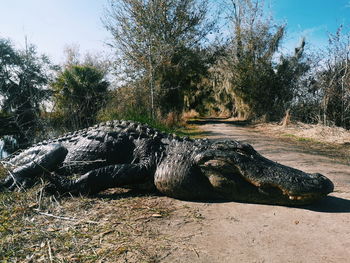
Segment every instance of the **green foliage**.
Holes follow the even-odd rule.
[[[98,121],[105,121],[119,119],[129,120],[136,121],[141,123],[145,123],[162,131],[169,133],[174,133],[177,129],[171,125],[166,124],[165,122],[159,119],[153,117],[147,109],[148,108],[141,108],[137,101],[133,100],[132,91],[134,91],[134,88],[123,87],[116,90],[109,92],[108,97],[108,101],[106,105],[98,114]]]
[[[226,94],[230,96],[233,103],[227,106],[233,106],[232,113],[237,116],[245,118],[259,117],[264,116],[268,119],[277,120],[281,118],[285,111],[290,107],[295,95],[300,80],[309,69],[307,63],[303,60],[304,40],[299,47],[295,49],[295,54],[291,56],[282,56],[278,61],[277,53],[285,33],[285,25],[274,26],[271,18],[267,18],[264,14],[264,7],[260,1],[248,0],[231,2],[230,17],[233,27],[233,36],[225,47],[225,51],[222,57],[218,61],[214,68],[214,73],[220,76],[221,81],[217,88],[226,100],[221,103],[227,103]]]
[[[167,133],[176,133],[176,129],[167,125],[163,122],[160,121],[145,113],[141,113],[140,111],[133,109],[131,109],[127,112],[116,114],[105,115],[100,119],[105,121],[108,120],[119,119],[130,120],[150,125],[150,126]]]
[[[9,40],[0,39],[0,93],[2,97],[1,104],[1,110],[10,116],[7,125],[12,128],[10,129],[13,133],[13,126],[16,130],[16,134],[19,144],[24,145],[33,141],[38,132],[41,131],[43,126],[40,118],[42,103],[50,97],[51,91],[46,88],[51,78],[50,72],[52,66],[47,57],[38,55],[36,49],[33,45],[28,45],[25,50],[16,50]]]
[[[209,75],[208,71],[210,63],[210,56],[206,49],[190,49],[184,48],[177,54],[172,59],[171,65],[167,64],[162,67],[159,76],[156,76],[156,84],[157,104],[162,116],[166,116],[170,112],[180,113],[185,110],[195,109],[199,109],[204,99],[202,91],[206,85],[205,78]]]
[[[66,68],[58,74],[56,81],[52,85],[54,92],[55,109],[57,113],[62,119],[65,125],[70,129],[77,129],[89,126],[96,122],[96,114],[105,104],[107,97],[109,83],[104,78],[105,76],[103,72],[96,67],[83,65],[73,65]]]
[[[212,26],[205,18],[207,10],[207,1],[187,0],[157,0],[153,1],[131,0],[124,0],[120,1],[110,1],[110,9],[105,20],[106,27],[114,37],[114,45],[120,57],[120,70],[125,82],[139,90],[144,89],[147,100],[147,108],[153,117],[158,113],[164,117],[170,112],[180,113],[184,108],[184,96],[198,79],[199,71],[203,66],[198,67],[198,50]]]

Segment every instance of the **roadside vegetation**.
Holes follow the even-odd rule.
[[[277,137],[281,140],[290,142],[294,145],[299,145],[307,151],[316,153],[319,155],[323,155],[333,159],[335,163],[350,164],[350,130],[339,127],[331,127],[318,124],[307,124],[300,122],[296,122],[286,125],[282,125],[274,123],[261,123],[252,125],[251,127],[260,132],[268,134],[268,135]]]

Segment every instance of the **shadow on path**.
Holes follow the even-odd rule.
[[[241,126],[246,126],[252,124],[250,123],[252,122],[248,121],[230,120],[226,118],[198,118],[200,119],[186,121],[189,124],[201,125],[208,124],[227,124]]]
[[[325,213],[350,213],[350,200],[332,196],[327,196],[327,197],[314,204],[310,205],[297,207],[291,205],[291,208],[310,210],[311,211]],[[130,191],[119,193],[118,192],[108,193],[104,192],[99,194],[94,195],[93,197],[111,200],[115,200],[146,196],[151,196],[158,197],[165,196],[157,191],[148,191],[132,190],[128,190]],[[233,203],[237,201],[225,200],[187,200],[188,202],[199,203],[213,203],[211,204],[220,203]],[[239,202],[238,203],[247,204],[250,202]],[[254,203],[257,205],[267,205],[265,204],[258,204]],[[273,204],[268,206],[274,206]]]
[[[332,196],[328,196],[322,200],[312,205],[304,207],[306,209],[317,212],[332,213],[350,213],[350,200]]]

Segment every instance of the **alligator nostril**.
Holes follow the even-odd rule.
[[[325,177],[324,178],[324,185],[325,193],[328,193],[326,194],[333,192],[334,188],[334,185],[332,181]]]
[[[318,173],[313,173],[309,175],[312,176],[310,177],[317,179],[324,177],[322,174]]]
[[[315,173],[311,174],[313,181],[316,185],[320,185],[321,188],[323,193],[327,194],[333,192],[334,188],[334,185],[332,181],[323,175],[319,173]]]

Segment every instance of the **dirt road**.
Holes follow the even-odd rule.
[[[338,163],[330,158],[322,156],[301,147],[269,137],[248,128],[227,123],[214,121],[200,126],[208,138],[229,138],[251,143],[260,153],[273,160],[309,172],[319,172],[329,177],[335,184],[335,191],[331,196],[312,206],[301,208],[295,208],[276,206],[249,204],[233,202],[221,203],[206,203],[186,202],[175,200],[171,203],[179,209],[165,227],[160,231],[175,241],[169,254],[163,257],[162,262],[285,262],[350,262],[350,166]],[[187,223],[183,214],[184,209],[192,212],[191,219]]]

